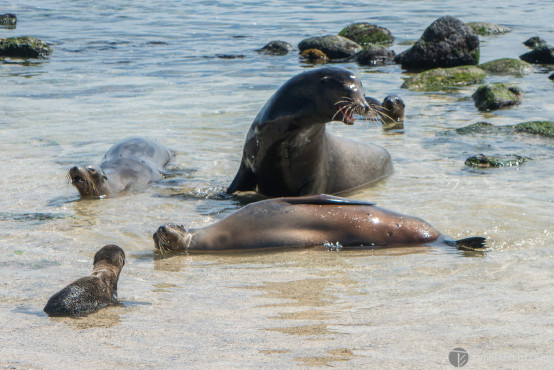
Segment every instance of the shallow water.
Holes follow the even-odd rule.
[[[491,76],[486,81],[514,81],[525,93],[522,105],[491,113],[478,113],[470,97],[476,86],[439,93],[411,92],[400,88],[404,76],[399,66],[367,67],[343,64],[361,77],[368,95],[381,99],[390,92],[402,96],[408,108],[404,134],[385,133],[373,122],[359,120],[356,125],[328,124],[334,134],[379,144],[391,151],[396,173],[380,185],[348,194],[354,198],[375,201],[382,207],[424,218],[450,237],[487,236],[490,249],[484,256],[467,255],[442,247],[416,247],[374,251],[328,251],[315,249],[233,254],[209,254],[155,258],[151,235],[161,223],[177,222],[193,227],[208,225],[241,207],[237,201],[216,196],[232,179],[239,164],[244,137],[258,110],[283,82],[306,68],[295,53],[282,57],[259,55],[254,50],[277,38],[295,45],[305,37],[336,33],[351,22],[368,21],[389,28],[397,39],[392,48],[399,53],[439,16],[454,15],[464,21],[485,21],[509,25],[514,31],[503,36],[481,37],[481,62],[525,53],[524,40],[537,34],[554,44],[553,12],[551,2],[529,1],[502,4],[497,1],[388,1],[386,6],[361,2],[216,1],[185,4],[177,1],[75,2],[21,0],[0,10],[18,14],[17,29],[0,29],[1,36],[31,35],[55,45],[50,59],[26,65],[12,59],[0,65],[1,95],[0,182],[0,308],[2,327],[0,365],[19,368],[88,367],[181,367],[244,368],[308,366],[407,368],[449,367],[448,353],[458,346],[469,352],[469,367],[545,368],[553,362],[553,202],[554,148],[552,140],[526,135],[457,135],[453,129],[483,120],[500,126],[538,119],[554,120],[553,85],[543,67],[522,78]],[[170,167],[173,176],[143,192],[99,200],[81,200],[66,178],[67,169],[76,164],[97,163],[112,144],[133,134],[154,138],[177,153]],[[91,272],[93,254],[107,243],[119,244],[128,256],[119,283],[120,304],[81,319],[48,318],[41,310],[49,297],[70,282]],[[535,159],[519,167],[475,171],[463,166],[465,158],[479,153],[524,155]],[[235,59],[217,59],[216,54],[243,56]]]

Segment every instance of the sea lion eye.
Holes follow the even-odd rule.
[[[91,172],[92,174],[96,173],[96,172],[95,168],[91,166],[87,166],[87,168],[86,166],[87,170]]]

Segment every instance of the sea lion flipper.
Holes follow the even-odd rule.
[[[482,237],[471,237],[467,238],[454,241],[446,241],[446,244],[453,246],[460,250],[468,251],[481,250],[486,248],[486,238]]]
[[[282,198],[291,204],[306,204],[329,205],[360,205],[373,206],[377,203],[360,200],[350,199],[324,194],[320,194],[320,195],[300,197],[288,198]]]
[[[250,169],[245,166],[244,161],[241,162],[239,169],[234,179],[231,184],[227,189],[227,194],[231,194],[237,191],[252,191],[256,190],[256,186],[257,182],[255,174]]]

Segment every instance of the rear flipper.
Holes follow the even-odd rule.
[[[486,248],[486,238],[482,237],[471,237],[454,241],[448,240],[444,242],[448,245],[456,247],[457,249],[465,251],[470,251],[481,250]]]
[[[257,184],[257,179],[254,173],[250,169],[245,166],[244,161],[241,162],[239,169],[232,183],[227,189],[226,193],[231,194],[237,191],[255,191]]]

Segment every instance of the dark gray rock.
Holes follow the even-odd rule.
[[[361,51],[362,47],[351,40],[341,36],[329,35],[331,36],[312,37],[301,41],[298,46],[300,52],[310,49],[317,49],[323,52],[325,55],[331,59],[341,59],[350,57]]]
[[[15,14],[7,13],[5,14],[0,15],[0,27],[9,28],[16,28],[17,18]]]
[[[262,48],[257,50],[257,51],[265,54],[276,55],[285,55],[287,54],[294,49],[292,45],[289,43],[282,41],[275,40],[277,41],[272,41],[267,44]]]
[[[25,58],[44,58],[52,52],[52,48],[47,43],[32,37],[25,36],[19,37],[0,38],[0,57]]]
[[[452,67],[466,65],[474,65],[478,64],[479,58],[479,39],[467,25],[455,17],[446,16],[440,18],[435,21],[426,29],[421,37],[411,48],[396,56],[395,62],[400,63],[404,69],[411,69],[422,70],[434,68],[447,67]]]
[[[375,45],[370,45],[365,47],[359,52],[354,56],[356,62],[361,65],[368,65],[373,66],[377,65],[392,64],[394,63],[395,52],[386,48],[386,47]]]
[[[530,38],[524,42],[522,43],[526,46],[533,49],[533,48],[547,44],[546,41],[538,36],[535,36]]]
[[[522,92],[518,87],[504,84],[502,83],[496,83],[494,84],[489,84],[479,87],[472,97],[477,108],[482,111],[495,110],[514,105],[520,104]]]
[[[524,54],[520,56],[520,60],[521,59],[529,63],[538,64],[554,64],[554,49],[548,45],[542,45],[535,48],[531,51]]]
[[[339,32],[339,36],[345,37],[361,45],[378,44],[390,44],[395,40],[389,29],[368,23],[361,23],[356,23],[348,26]]]

